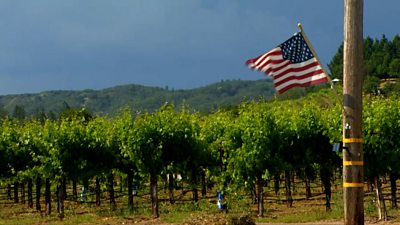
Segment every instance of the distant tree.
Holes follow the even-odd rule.
[[[328,65],[332,78],[337,78],[341,80],[343,79],[343,42],[339,47],[337,52],[333,57],[331,61]]]
[[[392,77],[396,77],[400,78],[400,58],[396,58],[392,60],[389,65],[389,75],[390,73]]]
[[[363,87],[363,91],[366,93],[370,93],[377,94],[379,86],[379,83],[380,81],[378,77],[371,76],[367,76],[365,79]]]
[[[90,121],[93,117],[91,113],[86,109],[84,108],[80,109],[70,108],[66,108],[65,110],[60,113],[60,119],[72,120],[76,119],[78,120],[82,120],[87,122]]]
[[[400,77],[400,36],[396,35],[392,41],[388,40],[384,34],[381,39],[377,39],[373,40],[372,38],[368,37],[364,39],[364,70],[365,78],[364,82],[368,84],[364,91],[369,92],[374,92],[377,90],[372,86],[376,85],[377,79],[396,78]],[[332,77],[342,79],[343,75],[343,42],[339,47],[337,52],[328,65],[330,72]]]
[[[17,119],[21,121],[22,121],[26,118],[26,114],[24,106],[16,105],[15,105],[12,116]]]
[[[0,118],[4,118],[3,119],[7,117],[9,113],[5,108],[1,106],[0,109]]]
[[[48,117],[45,112],[44,108],[39,108],[41,109],[37,109],[33,117],[37,120],[41,122],[41,123],[45,123],[44,122]]]

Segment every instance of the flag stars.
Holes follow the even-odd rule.
[[[283,53],[283,58],[291,61],[294,63],[298,63],[306,61],[314,57],[300,32],[298,33],[297,33],[291,38],[283,43],[279,46],[281,49]]]
[[[277,90],[280,94],[294,87],[304,87],[327,82],[329,80],[321,68],[321,66],[314,57],[309,47],[306,43],[301,33],[297,33],[288,40],[265,54],[253,59],[247,60],[246,63],[250,68],[258,70],[270,76],[274,79],[274,84]],[[289,62],[282,63],[282,58]]]

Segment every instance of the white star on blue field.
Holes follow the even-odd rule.
[[[298,31],[297,23],[301,22],[308,37],[325,67],[336,52],[343,39],[343,1],[332,1],[310,0],[304,1],[282,0],[260,0],[246,1],[224,0],[87,0],[83,1],[79,0],[1,0],[0,5],[0,95],[28,93],[33,93],[50,90],[67,90],[100,89],[125,84],[137,84],[178,89],[186,89],[199,87],[223,80],[239,79],[244,80],[264,79],[262,74],[252,72],[244,64],[246,59],[262,54],[283,42]],[[400,20],[400,0],[371,1],[364,1],[364,35],[379,39],[384,35],[391,40],[400,30],[395,24]]]
[[[314,57],[306,43],[300,32],[298,32],[292,37],[280,45],[281,48],[283,53],[283,59],[288,59],[292,62],[294,63],[298,63],[306,61]]]

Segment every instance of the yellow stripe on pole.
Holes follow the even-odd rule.
[[[364,164],[364,162],[362,161],[343,161],[343,165],[346,166],[363,166]]]
[[[343,185],[344,188],[362,188],[364,187],[364,183],[349,183],[345,182]]]
[[[363,139],[362,141],[362,138],[343,138],[343,143],[362,143]]]

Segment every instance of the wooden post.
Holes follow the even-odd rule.
[[[156,174],[152,173],[150,173],[150,191],[152,214],[153,218],[158,218],[159,216],[159,211],[158,192],[158,178]]]
[[[363,203],[364,193],[363,189],[364,185],[363,164],[362,131],[362,93],[363,71],[363,0],[344,0],[344,57],[343,74],[344,78],[343,82],[343,141],[344,145],[343,156],[343,177],[344,199],[344,217],[345,225],[364,225],[364,212]]]

